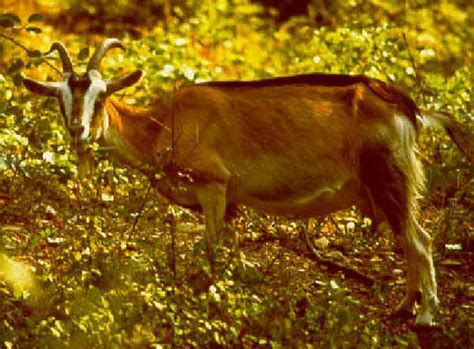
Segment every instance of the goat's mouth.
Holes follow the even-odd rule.
[[[72,142],[75,147],[77,147],[81,146],[86,147],[98,140],[99,137],[93,132],[89,131],[90,132],[86,132],[84,127],[82,126],[78,126],[74,127],[70,127],[69,130],[70,135],[72,139]]]
[[[76,146],[81,143],[88,143],[88,134],[85,138],[84,135],[84,126],[83,126],[79,124],[73,124],[68,127],[69,132],[71,137],[72,137],[73,143]]]

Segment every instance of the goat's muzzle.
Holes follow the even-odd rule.
[[[72,124],[69,128],[71,135],[72,136],[76,139],[78,139],[84,130],[84,126],[83,126],[79,124]]]

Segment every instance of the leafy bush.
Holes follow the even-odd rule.
[[[258,218],[245,210],[232,228],[243,232],[252,247],[244,245],[238,253],[221,246],[218,251],[218,272],[210,274],[202,237],[182,230],[177,222],[188,222],[196,229],[202,218],[153,196],[143,202],[148,186],[145,178],[134,170],[117,166],[103,155],[95,174],[79,184],[75,160],[54,99],[35,98],[20,86],[22,76],[56,80],[58,59],[38,50],[60,37],[36,15],[23,22],[15,14],[0,15],[0,62],[0,203],[2,223],[0,266],[0,344],[8,348],[33,347],[70,348],[215,347],[329,348],[412,347],[420,343],[415,334],[402,323],[386,319],[395,301],[390,298],[393,290],[402,291],[395,281],[370,290],[340,275],[332,275],[301,255],[301,243],[291,224],[267,217]],[[112,51],[104,61],[104,75],[110,76],[142,67],[147,73],[144,79],[119,97],[139,105],[151,104],[161,93],[188,83],[222,79],[252,79],[317,71],[339,73],[362,73],[405,86],[423,107],[452,111],[457,119],[469,126],[472,122],[472,68],[468,63],[472,48],[467,43],[473,31],[465,25],[467,3],[411,1],[411,8],[387,7],[384,2],[338,1],[332,5],[341,18],[327,14],[323,24],[309,14],[277,25],[258,4],[244,0],[221,0],[214,2],[183,1],[161,22],[144,22],[152,27],[132,27],[143,37],[135,42],[125,28],[121,34],[127,51]],[[441,133],[426,133],[420,139],[425,161],[437,172],[439,167],[458,171],[450,194],[432,179],[429,188],[446,197],[444,204],[426,200],[424,213],[429,229],[439,236],[439,252],[443,252],[444,245],[471,242],[472,170]],[[132,1],[66,2],[61,9],[75,22],[82,14],[104,12],[101,21],[114,20],[114,31],[118,30],[117,14],[136,15],[137,5]],[[469,346],[468,322],[473,308],[447,309],[441,320],[446,341],[456,347]],[[347,235],[352,251],[369,250],[361,268],[384,268],[372,257],[386,247],[385,236],[365,237],[360,229]],[[90,38],[71,34],[63,37],[80,71],[84,69],[92,45]],[[22,284],[5,276],[15,269],[34,276],[34,282]],[[455,304],[467,293],[465,284],[456,284],[456,297],[445,288],[446,301]],[[399,256],[388,254],[387,271],[398,269]],[[143,6],[165,6],[163,1],[147,1]],[[449,272],[440,275],[453,283]],[[345,213],[333,219],[339,225]],[[256,244],[261,239],[279,242]],[[335,240],[326,226],[329,240]]]

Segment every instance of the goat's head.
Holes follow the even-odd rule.
[[[101,61],[109,49],[116,48],[124,48],[118,39],[109,38],[104,40],[97,48],[87,65],[87,69],[84,75],[80,76],[74,72],[71,58],[65,46],[60,43],[54,43],[49,52],[58,51],[62,62],[63,72],[63,80],[58,82],[40,82],[25,78],[23,82],[25,87],[33,93],[48,96],[54,96],[58,98],[61,112],[64,118],[66,127],[77,144],[84,144],[94,140],[98,140],[103,134],[107,120],[104,107],[106,98],[113,93],[136,83],[140,78],[142,74],[141,70],[107,80],[103,79],[100,72],[100,65]]]

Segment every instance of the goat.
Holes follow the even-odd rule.
[[[434,123],[444,127],[459,147],[470,159],[474,160],[472,142],[459,123],[444,114],[419,109],[412,99],[402,91],[379,80],[360,75],[309,74],[254,81],[223,81],[187,85],[174,92],[165,94],[153,106],[142,108],[129,106],[109,96],[115,92],[136,83],[143,74],[140,70],[105,81],[99,72],[101,60],[110,48],[124,48],[117,39],[106,39],[96,49],[83,76],[74,73],[71,59],[64,45],[56,42],[50,49],[59,51],[65,76],[61,82],[40,82],[25,78],[23,86],[35,93],[58,98],[65,124],[76,144],[83,146],[96,141],[112,149],[112,153],[125,163],[138,168],[151,177],[158,192],[179,205],[202,209],[205,216],[207,242],[213,243],[217,233],[224,227],[226,211],[231,211],[238,205],[244,205],[266,213],[296,217],[307,217],[323,215],[354,205],[372,208],[382,213],[401,242],[407,264],[406,294],[396,312],[413,314],[419,291],[422,295],[415,325],[432,325],[435,311],[439,304],[430,236],[417,222],[417,197],[423,187],[424,177],[420,163],[416,156],[416,137],[421,127]],[[154,178],[155,172],[165,174],[159,179]]]

